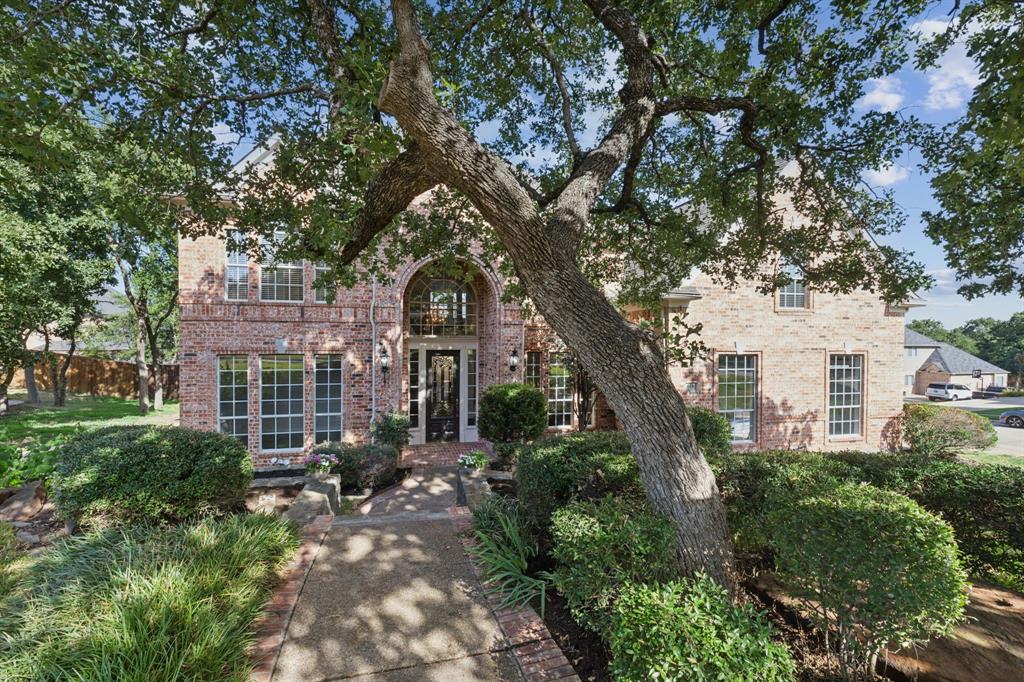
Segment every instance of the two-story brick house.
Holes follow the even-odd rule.
[[[412,441],[425,456],[448,458],[477,442],[477,404],[482,390],[496,382],[527,381],[546,391],[552,430],[573,428],[572,385],[558,339],[541,320],[524,320],[519,307],[502,301],[503,282],[484,262],[469,262],[470,283],[431,276],[426,262],[407,262],[394,273],[392,284],[368,283],[337,292],[334,298],[314,288],[317,267],[309,262],[260,265],[234,246],[233,234],[182,240],[179,245],[181,316],[181,419],[183,426],[228,432],[246,441],[259,466],[297,458],[319,441],[366,441],[373,416],[398,409],[412,418]],[[728,290],[700,275],[664,297],[665,314],[686,308],[688,323],[703,323],[702,339],[712,352],[690,368],[671,367],[672,377],[688,402],[719,410],[730,420],[738,447],[839,449],[880,447],[885,429],[901,410],[904,308],[890,308],[869,292],[840,295],[817,293],[795,283],[769,296],[751,286]],[[594,420],[599,427],[614,425],[614,417],[599,399]]]

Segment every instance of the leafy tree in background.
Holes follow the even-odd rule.
[[[65,403],[67,372],[76,350],[78,334],[85,322],[95,315],[98,295],[112,282],[112,265],[108,256],[107,223],[93,201],[96,184],[95,175],[81,162],[39,172],[15,155],[0,156],[0,174],[6,190],[0,200],[0,219],[4,233],[0,277],[3,283],[2,330],[4,353],[0,403],[6,404],[6,390],[16,368],[33,361],[24,349],[28,334],[40,331],[46,340],[42,358],[49,373],[54,405],[61,406]],[[50,352],[52,337],[59,337],[68,342],[68,348],[60,354]],[[20,353],[13,349],[20,338]]]
[[[610,279],[620,284],[620,300],[653,306],[696,267],[725,284],[754,281],[766,293],[782,283],[775,259],[800,265],[807,285],[828,293],[870,288],[892,303],[928,282],[907,254],[873,241],[903,224],[889,194],[866,191],[860,174],[893,161],[904,145],[928,140],[928,128],[912,118],[855,108],[867,80],[896,72],[917,48],[911,23],[933,1],[867,2],[640,0],[453,0],[444,2],[304,0],[300,3],[187,0],[90,0],[80,3],[24,3],[0,15],[0,94],[0,132],[0,142],[42,164],[58,164],[66,150],[46,143],[37,131],[48,127],[79,139],[96,119],[155,159],[138,158],[130,177],[150,194],[179,194],[190,210],[181,216],[189,233],[217,233],[230,217],[253,238],[287,226],[281,257],[308,257],[331,264],[330,279],[343,284],[369,272],[384,276],[404,257],[433,255],[450,264],[480,245],[484,260],[500,263],[514,294],[527,296],[599,386],[628,432],[652,506],[676,521],[680,564],[727,582],[731,553],[724,513],[711,470],[699,452],[680,396],[671,383],[657,336],[625,320],[600,291]],[[238,141],[278,141],[273,168],[230,167]],[[159,159],[189,168],[185,183],[164,178]],[[406,213],[411,200],[433,189],[431,213]],[[804,218],[797,221],[777,200],[784,195]],[[920,59],[930,64],[942,50],[939,45]],[[100,143],[94,151],[114,156],[112,145]]]
[[[958,328],[946,329],[939,321],[931,319],[916,320],[909,323],[908,328],[971,353],[1008,371],[1019,377],[1024,369],[1024,312],[1017,312],[1005,321],[992,318],[977,318],[966,322]]]
[[[1024,118],[1024,52],[1021,48],[1021,28],[1024,24],[1024,3],[993,0],[969,2],[952,18],[949,30],[938,34],[932,44],[918,54],[919,66],[932,65],[955,41],[965,42],[968,54],[978,65],[980,79],[967,106],[966,115],[946,127],[925,146],[925,171],[935,172],[931,182],[940,210],[923,213],[929,236],[945,249],[946,261],[963,283],[958,291],[971,298],[988,293],[1024,293],[1024,135],[1020,126]]]

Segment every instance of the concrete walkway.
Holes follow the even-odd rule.
[[[272,679],[278,682],[345,680],[510,681],[522,680],[519,669],[476,579],[447,511],[455,502],[456,472],[438,469],[418,471],[401,486],[365,503],[357,515],[336,519],[312,565],[290,621]]]

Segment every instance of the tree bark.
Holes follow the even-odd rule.
[[[622,91],[623,112],[597,147],[585,156],[558,197],[543,214],[507,164],[478,143],[450,112],[439,105],[434,95],[429,49],[420,32],[410,0],[392,0],[392,11],[400,45],[379,98],[380,109],[394,116],[402,129],[438,159],[435,169],[442,181],[464,192],[501,240],[528,295],[547,322],[583,364],[618,415],[629,437],[652,508],[675,520],[678,556],[683,571],[706,573],[723,584],[732,586],[732,550],[723,506],[712,471],[698,449],[681,396],[671,382],[657,341],[624,319],[582,273],[576,260],[578,241],[595,200],[638,142],[645,139],[657,106],[650,91],[653,72],[647,40],[631,17],[597,0],[588,1],[601,21],[622,40],[630,75]]]
[[[6,370],[0,380],[0,416],[6,415],[9,411],[9,400],[8,391],[10,383],[13,381],[14,373],[14,369],[12,368]]]
[[[140,413],[144,415],[148,413],[150,409],[149,394],[149,375],[148,366],[146,360],[146,341],[145,326],[141,316],[137,315],[136,336],[136,351],[135,356],[137,375],[137,385],[139,408]]]
[[[31,404],[39,404],[41,401],[34,375],[35,363],[34,356],[30,355],[30,360],[27,361],[24,368],[24,373],[27,396],[27,402]]]
[[[67,373],[73,358],[76,348],[76,340],[72,337],[67,351],[60,362],[59,369],[54,375],[54,406],[61,407],[66,404],[66,389]]]

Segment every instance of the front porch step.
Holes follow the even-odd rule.
[[[480,449],[492,455],[492,449],[489,441],[477,441],[473,442],[436,442],[405,446],[401,451],[400,466],[415,468],[442,466],[452,466],[456,464],[460,456]]]

